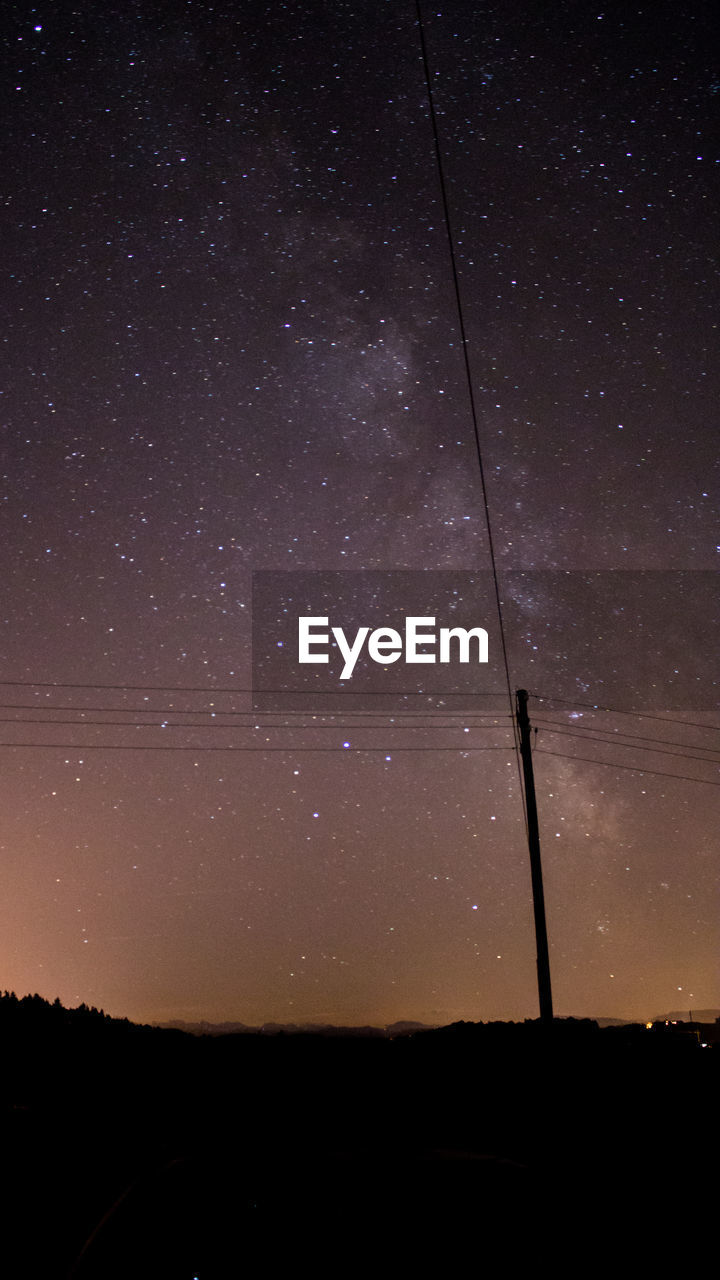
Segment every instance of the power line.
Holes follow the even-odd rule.
[[[0,748],[68,750],[74,752],[86,752],[91,750],[114,751],[146,751],[189,752],[197,755],[213,752],[285,753],[290,755],[300,752],[351,754],[367,754],[380,753],[392,755],[423,752],[450,753],[462,755],[493,751],[513,752],[512,745],[479,747],[465,746],[450,747],[442,746],[413,747],[395,746],[371,747],[336,746],[332,747],[312,746],[196,746],[182,745],[128,744],[9,742],[0,742]]]
[[[490,561],[493,579],[501,649],[506,682],[508,702],[512,712],[514,706],[503,614],[482,449],[469,356],[468,344],[455,250],[439,132],[435,108],[420,0],[416,0],[416,8],[419,36],[441,197],[459,327],[469,404],[475,442]],[[519,746],[516,728],[515,733],[515,753],[526,825],[527,821]]]
[[[223,724],[216,722],[200,724],[183,721],[166,721],[148,722],[104,720],[100,721],[55,719],[50,718],[0,717],[0,724],[31,726],[35,725],[77,727],[113,727],[143,729],[194,729],[199,731],[214,730],[288,730],[292,732],[316,732],[320,731],[371,732],[379,730],[390,732],[405,731],[425,732],[435,730],[457,732],[485,730],[490,731],[510,731],[511,725],[467,725],[455,724],[425,725],[421,724],[379,725],[272,724],[265,724],[255,720],[247,724]]]
[[[132,714],[230,716],[247,716],[256,720],[258,716],[309,716],[320,719],[332,719],[341,713],[317,711],[267,711],[255,712],[251,709],[216,709],[165,707],[143,707],[53,706],[46,703],[0,704],[0,710],[24,710],[28,711],[88,714]],[[454,717],[463,721],[474,720],[478,718],[499,720],[511,718],[507,712],[441,711],[354,711],[345,708],[341,715],[364,716],[405,719],[412,717],[429,719]]]
[[[258,692],[252,688],[232,687],[225,688],[202,686],[179,686],[140,684],[92,683],[49,681],[38,681],[0,680],[0,687],[35,688],[101,690],[110,690],[124,692],[187,692],[209,694],[253,694]],[[281,693],[288,691],[279,690],[268,692]],[[297,692],[307,693],[306,689]]]
[[[618,729],[605,729],[594,724],[584,725],[574,721],[573,728],[583,731],[600,733],[611,736],[610,741],[618,737],[629,738],[634,741],[659,743],[663,745],[684,747],[693,750],[718,753],[720,748],[710,748],[691,743],[682,742],[634,734]],[[534,723],[541,727],[546,727],[550,725],[558,725],[567,729],[567,721],[537,720]]]
[[[696,760],[702,763],[714,764],[720,764],[720,760],[707,759],[702,756],[691,755],[684,752],[666,750],[662,747],[644,746],[638,746],[633,743],[624,743],[611,738],[610,739],[597,736],[589,730],[585,732],[562,728],[551,728],[541,722],[536,722],[539,728],[554,735],[578,737],[588,741],[595,741],[604,745],[618,746],[627,750],[642,751],[664,754],[690,760]],[[687,746],[691,744],[680,744]]]
[[[673,717],[645,711],[623,709],[554,696],[532,693],[529,695],[539,701],[556,702],[575,707],[587,708],[597,712],[605,712],[614,714],[627,715],[653,719],[696,728],[720,732],[720,726],[688,721],[678,717]]]
[[[354,697],[404,697],[440,699],[461,697],[484,698],[499,698],[503,696],[497,692],[439,691],[411,689],[403,690],[328,689],[315,690],[306,688],[294,689],[288,688],[270,689],[247,686],[222,687],[137,684],[90,683],[51,681],[26,681],[0,680],[0,687],[32,689],[106,690],[124,693],[128,692],[199,693],[209,696],[226,695],[245,695],[257,698],[271,696],[310,696],[339,698]]]
[[[625,765],[610,761],[605,761],[592,758],[553,751],[546,748],[536,748],[536,754],[546,754],[573,761],[581,761],[606,767],[673,779],[699,783],[720,787],[720,781],[716,782],[712,780],[686,775],[682,775],[636,766]]]

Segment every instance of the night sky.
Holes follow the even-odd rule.
[[[536,1017],[535,944],[522,804],[508,697],[478,705],[409,696],[401,712],[251,714],[251,575],[258,570],[490,570],[489,541],[417,15],[414,3],[184,3],[12,6],[3,31],[2,700],[0,986],[143,1020],[329,1021],[351,1023]],[[719,536],[716,330],[716,157],[710,134],[719,85],[711,60],[714,7],[707,3],[425,3],[423,20],[498,574],[538,573],[508,593],[510,685],[530,688],[555,1012],[633,1018],[720,1006],[716,967],[720,733],[716,669],[703,653],[682,695],[648,678],[650,650],[673,672],[696,649],[673,591],[679,571],[695,575],[713,617]],[[618,667],[579,672],[576,648],[564,646],[543,573],[562,570],[666,575]],[[572,625],[587,647],[601,624],[583,602]],[[610,701],[619,675],[633,689],[632,707]]]

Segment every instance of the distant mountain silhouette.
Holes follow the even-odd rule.
[[[689,1010],[675,1011],[658,1015],[649,1021],[689,1022],[709,1024],[715,1022],[720,1016],[720,1009],[692,1009],[692,1019]]]
[[[616,1027],[634,1025],[629,1019],[622,1019],[614,1017],[596,1017],[591,1020],[596,1022],[599,1027]]]
[[[237,1034],[276,1035],[303,1035],[359,1037],[394,1037],[412,1034],[419,1031],[432,1029],[432,1025],[414,1021],[397,1021],[385,1027],[378,1027],[370,1025],[351,1026],[320,1023],[281,1023],[271,1022],[253,1026],[245,1023],[231,1021],[216,1023],[207,1021],[191,1022],[174,1020],[157,1024],[158,1029],[173,1029],[196,1035],[220,1036]]]

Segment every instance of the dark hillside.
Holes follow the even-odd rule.
[[[536,1024],[462,1024],[398,1039],[243,1035],[204,1038],[112,1020],[94,1009],[66,1010],[33,997],[0,999],[6,1168],[13,1170],[7,1243],[23,1241],[29,1276],[202,1278],[251,1275],[271,1257],[278,1276],[309,1249],[316,1274],[392,1274],[434,1256],[452,1272],[467,1255],[508,1250],[528,1264],[551,1249],[551,1237],[609,1239],[633,1224],[639,1191],[661,1223],[689,1211],[698,1222],[711,1205],[704,1175],[717,1087],[718,1053],[681,1029],[669,1035],[640,1028],[599,1029],[593,1022],[559,1022],[549,1032]]]

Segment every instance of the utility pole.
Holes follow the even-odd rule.
[[[530,861],[537,953],[537,971],[541,1023],[552,1024],[553,1011],[541,861],[538,822],[530,737],[530,723],[527,710],[528,692],[520,688],[516,693],[516,716],[520,739],[520,750],[523,768]]]

